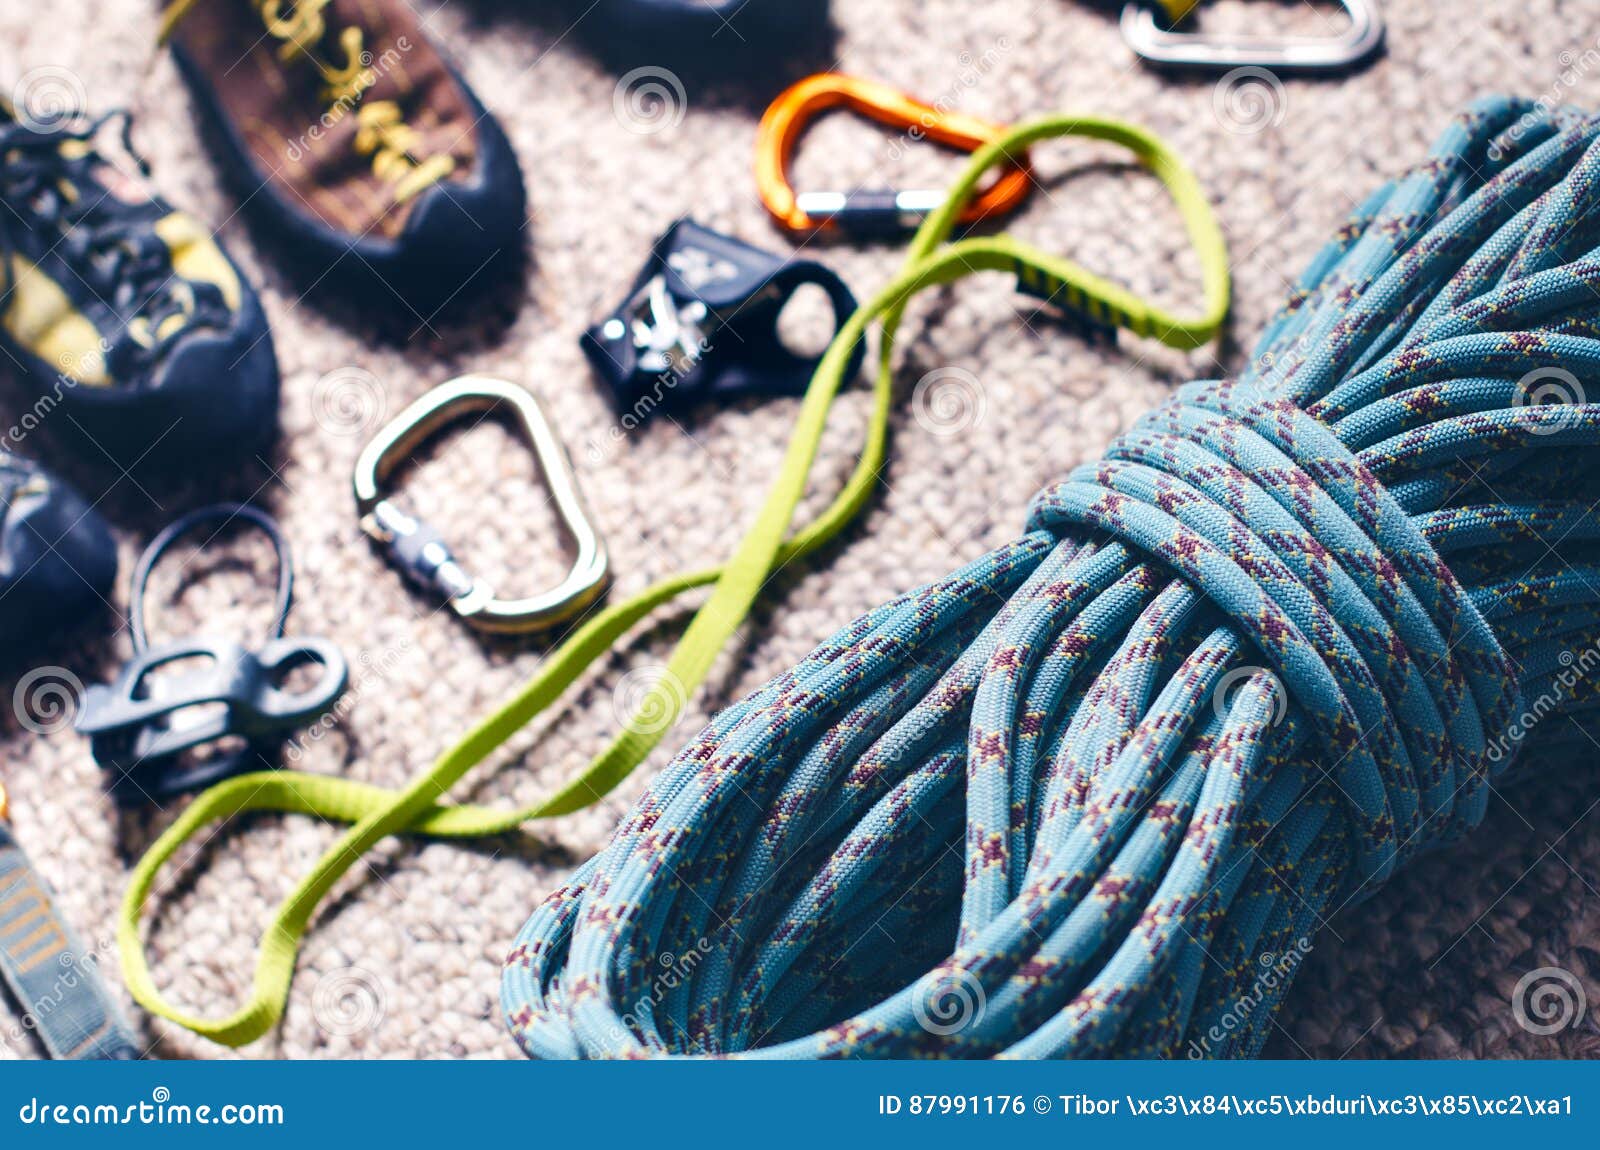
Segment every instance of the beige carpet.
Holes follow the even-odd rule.
[[[499,959],[534,903],[595,848],[646,778],[709,712],[793,661],[853,615],[1014,535],[1031,492],[1085,458],[1181,380],[1236,365],[1294,274],[1359,197],[1424,149],[1449,114],[1475,95],[1499,88],[1600,106],[1593,6],[1585,0],[1406,0],[1391,4],[1388,58],[1350,79],[1226,93],[1207,80],[1168,81],[1131,61],[1109,6],[1060,0],[835,0],[837,65],[1003,121],[1066,108],[1136,118],[1166,135],[1195,164],[1231,238],[1238,289],[1232,340],[1191,360],[1130,340],[1098,345],[1024,306],[998,277],[966,284],[916,306],[890,473],[862,526],[822,560],[783,579],[651,767],[600,808],[472,848],[392,842],[344,885],[307,942],[283,1027],[246,1056],[514,1056],[497,1009]],[[139,115],[136,136],[167,196],[210,220],[264,293],[284,377],[280,454],[227,480],[141,488],[59,460],[119,527],[126,573],[144,538],[182,510],[222,495],[255,498],[280,515],[300,563],[293,631],[333,637],[353,660],[353,703],[336,731],[309,751],[306,766],[391,785],[401,783],[539,665],[538,648],[486,644],[406,591],[358,534],[347,487],[354,457],[377,421],[447,377],[468,370],[504,375],[536,391],[567,438],[626,595],[655,578],[728,552],[757,506],[795,415],[790,401],[706,413],[621,436],[577,349],[577,332],[622,291],[654,235],[680,213],[778,248],[746,173],[760,104],[805,63],[731,93],[690,88],[685,116],[649,135],[616,111],[616,78],[567,27],[573,1],[414,0],[509,132],[528,178],[532,261],[525,281],[473,318],[427,323],[400,311],[363,319],[362,300],[304,299],[216,182],[173,67],[154,50],[154,0],[54,0],[47,8],[8,2],[0,16],[0,77],[7,86],[40,68],[103,108],[126,103]],[[1573,1056],[1600,1053],[1600,768],[1588,765],[1510,789],[1476,838],[1341,915],[1318,940],[1270,1048],[1276,1056]],[[219,836],[164,898],[153,936],[160,983],[184,1005],[218,1015],[238,999],[264,916],[334,834],[313,820],[262,818]],[[118,818],[103,796],[85,744],[69,730],[36,738],[5,707],[0,771],[14,798],[16,831],[87,936],[107,947],[127,868],[172,814]],[[1047,189],[1016,224],[1017,232],[1177,303],[1194,292],[1193,270],[1157,188],[1091,148],[1055,146],[1039,156]],[[509,434],[488,426],[452,442],[408,484],[417,507],[451,531],[472,564],[507,587],[530,586],[559,565],[529,460]],[[614,688],[628,668],[660,662],[669,636],[650,632],[628,647],[557,715],[472,780],[477,798],[527,803],[575,769],[615,728]],[[155,630],[260,628],[265,611],[264,549],[244,538],[159,584]],[[899,156],[887,137],[855,122],[828,121],[810,137],[797,173],[808,186],[946,177],[955,161],[923,148]],[[1592,1010],[1580,1026],[1538,1037],[1515,1024],[1510,995],[1525,973],[1562,967],[1583,984]],[[58,664],[86,683],[108,676],[129,650],[125,628],[108,640],[91,626],[75,644],[5,655],[4,697],[28,668]],[[982,400],[958,435],[932,434],[910,398],[916,380],[938,367],[971,372]],[[857,394],[840,403],[810,509],[846,475],[866,412]],[[883,282],[898,261],[892,247],[824,252],[861,294]],[[1326,11],[1227,0],[1209,18],[1233,26],[1271,19],[1315,31]],[[230,1052],[141,1018],[155,1056],[217,1057]],[[28,1053],[0,1011],[0,1046]]]

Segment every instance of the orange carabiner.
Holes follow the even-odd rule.
[[[912,139],[926,139],[971,152],[1005,133],[1003,125],[931,106],[875,81],[831,72],[812,75],[788,88],[769,105],[758,127],[755,166],[758,189],[766,208],[781,225],[795,232],[808,232],[833,227],[854,234],[885,235],[911,229],[946,199],[943,191],[856,190],[796,193],[789,181],[788,166],[797,142],[812,119],[824,111],[842,106],[873,120],[907,130]],[[959,218],[969,224],[1014,209],[1026,198],[1031,186],[1031,167],[1025,155],[1006,167],[992,183],[975,193]]]

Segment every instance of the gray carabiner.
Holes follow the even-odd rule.
[[[1135,0],[1122,9],[1121,30],[1127,45],[1142,58],[1157,65],[1213,69],[1255,66],[1284,71],[1316,72],[1335,71],[1354,67],[1376,52],[1384,40],[1384,21],[1374,0],[1339,0],[1350,17],[1350,27],[1339,35],[1326,37],[1286,36],[1239,36],[1198,32],[1176,32],[1160,25],[1149,0]],[[1162,6],[1181,14],[1193,5],[1181,3]]]
[[[498,633],[535,631],[562,623],[581,613],[603,595],[609,583],[608,554],[585,509],[569,459],[536,400],[527,390],[507,382],[480,376],[464,376],[442,384],[410,405],[376,435],[357,457],[353,485],[361,526],[411,582],[442,596],[458,616],[475,629]],[[465,573],[438,531],[412,517],[382,495],[387,479],[421,444],[448,425],[470,414],[485,414],[501,408],[512,410],[535,456],[557,512],[571,536],[577,553],[571,569],[557,587],[517,601],[498,598],[488,583]]]

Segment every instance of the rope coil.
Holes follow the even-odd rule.
[[[1485,731],[1503,729],[1515,697],[1515,674],[1490,630],[1449,569],[1376,476],[1324,426],[1285,400],[1271,398],[1252,385],[1192,384],[1112,446],[1103,462],[1082,468],[1035,499],[1031,529],[1081,528],[1109,535],[1184,577],[1221,610],[1293,698],[1321,701],[1306,708],[1359,834],[1361,872],[1368,881],[1380,882],[1430,840],[1423,827],[1442,831],[1459,791],[1471,796],[1482,783]]]
[[[1600,119],[1496,97],[1462,112],[1419,166],[1375,193],[1313,262],[1236,380],[1192,384],[1034,502],[1026,534],[945,578],[868,613],[715,721],[677,755],[598,855],[533,913],[507,959],[501,997],[514,1035],[530,1056],[999,1057],[1255,1055],[1319,925],[1419,854],[1475,827],[1530,728],[1556,756],[1600,704],[1600,634],[1599,407],[1583,401],[1600,372]],[[668,956],[702,955],[683,976],[663,981]]]

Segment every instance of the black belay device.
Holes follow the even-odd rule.
[[[134,655],[111,685],[92,685],[86,690],[75,721],[76,730],[90,737],[94,760],[111,775],[108,790],[119,805],[131,806],[202,788],[245,771],[276,765],[278,751],[291,733],[323,716],[345,690],[349,671],[340,650],[328,640],[282,637],[292,597],[292,569],[287,544],[273,518],[245,505],[220,504],[193,511],[169,525],[150,542],[134,574],[128,615]],[[235,641],[196,638],[149,647],[143,616],[145,589],[155,564],[175,540],[202,523],[217,523],[218,529],[235,520],[256,525],[272,541],[280,564],[272,639],[256,650]],[[318,681],[304,691],[289,691],[281,685],[294,668],[320,665]],[[198,658],[206,661],[202,670],[174,675],[153,688],[152,677],[164,667]],[[210,754],[184,757],[205,747]]]
[[[821,356],[800,356],[785,345],[778,329],[779,316],[799,287],[813,283],[825,292],[832,306],[835,332],[856,309],[856,299],[836,273],[818,262],[777,256],[683,218],[662,234],[623,304],[582,336],[583,350],[609,390],[616,409],[641,421],[658,407],[751,395],[798,395],[804,391]],[[865,348],[857,346],[846,375],[855,375]]]

